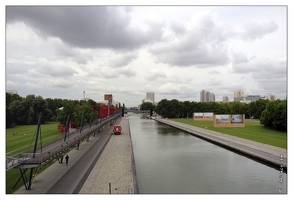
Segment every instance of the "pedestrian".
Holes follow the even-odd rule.
[[[67,154],[65,158],[66,160],[66,165],[68,165],[69,156]]]
[[[63,154],[60,158],[59,160],[58,158],[59,163],[61,163],[62,165],[64,155]]]

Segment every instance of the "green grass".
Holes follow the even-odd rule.
[[[36,140],[32,138],[34,137],[37,127],[37,125],[24,125],[20,126],[14,126],[16,127],[6,129],[6,153],[14,151],[18,149],[24,150],[22,148],[28,147],[31,143],[33,149],[35,141]],[[50,139],[55,139],[58,137],[62,137],[62,134],[58,132],[58,122],[49,122],[45,124],[42,124],[40,130],[42,142],[47,141]],[[38,141],[40,141],[40,138],[38,138]],[[14,133],[18,133],[19,134],[14,134]]]
[[[183,123],[187,124],[201,128],[203,128],[207,127],[207,129],[215,131],[222,133],[239,137],[271,145],[287,149],[287,133],[265,128],[256,120],[245,120],[245,127],[240,128],[236,127],[230,128],[218,127],[214,127],[214,122],[212,121],[197,121],[190,119],[170,119],[172,120]]]
[[[33,150],[35,141],[34,136],[38,125],[23,125],[21,126],[14,126],[16,127],[6,129],[6,153],[11,152],[16,153],[26,151],[30,145]],[[58,138],[63,137],[61,133],[59,133],[57,128],[59,123],[57,122],[50,122],[42,125],[40,131],[41,133],[41,138],[44,146],[46,141],[53,140]],[[20,176],[20,172],[19,169],[12,169],[6,171],[6,194],[10,194],[12,193],[23,185],[22,179],[17,185],[13,191],[12,189],[15,184],[16,184],[17,180]],[[29,175],[30,170],[26,171],[27,178]],[[44,170],[46,168],[42,168],[38,173]],[[13,134],[17,132],[19,134]]]

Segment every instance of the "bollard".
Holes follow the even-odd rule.
[[[32,177],[32,181],[34,184],[35,180],[35,174],[33,174]]]
[[[111,183],[109,183],[109,194],[111,194]]]

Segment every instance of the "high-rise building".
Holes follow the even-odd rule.
[[[152,101],[154,104],[155,102],[155,94],[152,92],[147,92],[146,95],[146,99],[148,99]]]
[[[229,100],[228,96],[223,96],[223,102],[229,102]]]
[[[243,100],[244,96],[244,92],[241,90],[237,90],[235,91],[234,92],[234,101],[238,101],[238,102]]]
[[[215,95],[212,93],[208,91],[204,90],[203,89],[200,93],[200,102],[215,102]]]

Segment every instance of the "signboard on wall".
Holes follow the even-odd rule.
[[[243,114],[227,114],[223,115],[214,115],[214,127],[245,127],[245,115]]]
[[[231,123],[243,123],[242,115],[240,114],[235,114],[237,115],[232,115],[231,118]]]
[[[193,116],[194,120],[207,121],[212,121],[213,119],[214,113],[207,113],[209,112],[205,113],[206,112],[202,113],[202,112],[200,113],[194,113]]]
[[[211,119],[209,118],[213,119],[213,117],[214,113],[203,113],[203,118],[204,118]]]
[[[216,115],[216,123],[219,124],[224,124],[229,123],[229,115]]]
[[[194,113],[194,118],[203,118],[203,113]]]

